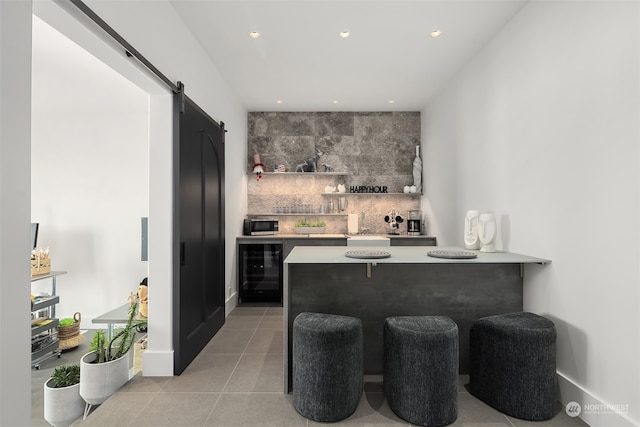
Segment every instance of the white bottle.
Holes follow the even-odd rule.
[[[497,224],[494,215],[491,213],[484,213],[486,214],[481,214],[478,220],[478,234],[481,245],[480,252],[496,252],[495,246],[495,242],[497,233]]]
[[[478,232],[478,222],[480,214],[478,210],[468,210],[465,216],[464,238],[465,248],[468,249],[473,249],[475,250],[480,249],[480,242]]]

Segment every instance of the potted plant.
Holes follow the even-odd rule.
[[[47,422],[55,427],[67,427],[83,415],[85,404],[79,393],[80,381],[80,367],[77,363],[70,365],[62,365],[58,366],[54,369],[51,377],[44,382],[44,417]]]
[[[323,221],[319,221],[315,222],[309,221],[305,218],[301,220],[296,222],[294,225],[295,232],[301,234],[316,234],[325,232],[325,224]]]
[[[112,338],[108,341],[104,330],[96,330],[90,346],[90,352],[81,357],[80,364],[80,395],[88,405],[101,404],[117,390],[129,380],[130,352],[136,337],[136,331],[139,326],[146,324],[146,320],[135,320],[139,303],[135,302],[130,306],[127,322],[123,328],[117,329]]]

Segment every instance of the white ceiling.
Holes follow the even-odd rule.
[[[445,83],[493,36],[520,10],[528,0],[390,0],[382,1],[360,0],[169,0],[174,8],[222,74],[248,111],[421,111]],[[428,34],[436,28],[442,31],[442,37],[433,40]],[[352,36],[343,40],[338,34],[346,29]],[[259,31],[260,39],[250,39],[249,31]],[[277,105],[275,100],[284,100],[283,104]]]

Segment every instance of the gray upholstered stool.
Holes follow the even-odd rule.
[[[508,415],[523,419],[539,421],[552,418],[557,399],[556,378],[556,330],[553,322],[541,316],[526,312],[513,313],[486,317],[475,321],[470,331],[470,392],[476,397],[498,410]]]
[[[293,387],[294,407],[302,416],[315,421],[332,422],[347,418],[356,410],[363,392],[363,348],[362,327],[360,319],[344,316],[315,313],[301,313],[295,319],[293,325]]]
[[[393,412],[410,423],[426,426],[439,426],[452,423],[457,417],[457,395],[459,355],[458,344],[458,327],[451,318],[440,316],[403,316],[386,318],[384,326],[384,394]]]

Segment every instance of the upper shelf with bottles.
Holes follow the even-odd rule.
[[[271,171],[267,172],[262,172],[261,175],[278,175],[282,176],[286,175],[309,176],[347,176],[350,174],[347,172],[320,172],[322,171],[314,172],[276,172]],[[249,172],[250,175],[256,175],[252,172]]]

